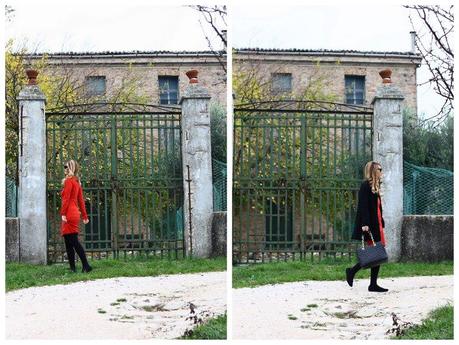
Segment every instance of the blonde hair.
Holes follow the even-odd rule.
[[[81,183],[80,180],[79,174],[80,168],[79,163],[74,160],[69,160],[69,161],[64,164],[67,165],[68,169],[68,174],[62,181],[62,186],[64,183],[66,178],[74,176],[80,184]]]
[[[368,162],[367,162],[364,168],[364,176],[365,180],[369,182],[371,189],[373,193],[376,193],[381,195],[381,189],[380,191],[381,184],[381,180],[376,178],[376,175],[377,167],[380,167],[382,165],[379,163],[374,161],[370,161]]]

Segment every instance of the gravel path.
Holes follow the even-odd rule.
[[[427,316],[429,311],[453,301],[453,276],[424,276],[420,277],[408,277],[379,279],[378,284],[391,290],[386,293],[371,293],[367,291],[368,279],[355,280],[352,288],[342,281],[309,281],[271,285],[252,288],[233,289],[233,339],[381,339],[389,337],[386,333],[392,326],[392,311],[403,321],[418,323]]]
[[[6,339],[128,339],[175,338],[183,335],[186,330],[194,327],[193,320],[187,319],[190,315],[190,302],[196,307],[195,313],[204,320],[223,314],[226,309],[226,272],[203,273],[150,277],[105,279],[62,285],[29,288],[6,293]]]

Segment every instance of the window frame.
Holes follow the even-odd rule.
[[[158,82],[159,100],[159,104],[164,105],[175,105],[179,103],[180,95],[180,90],[179,85],[180,79],[178,75],[158,75]],[[173,91],[176,91],[176,98],[175,103],[171,102],[170,91],[170,86],[165,93],[167,93],[167,103],[161,103],[162,101],[162,94],[163,94],[161,86],[161,79],[166,77],[168,81],[174,79],[174,81],[176,80],[177,89]]]
[[[293,77],[292,73],[286,72],[273,72],[275,73],[271,73],[271,89],[274,94],[291,93],[293,89]],[[279,77],[277,76],[289,76],[289,89],[285,89],[277,88],[274,87],[275,83],[275,77]]]
[[[345,104],[358,105],[365,105],[366,101],[366,77],[367,76],[363,75],[345,74],[344,79],[344,90]],[[358,90],[356,87],[356,81],[359,80],[359,79],[363,81],[362,96],[362,103],[357,103],[358,98],[356,96],[356,90]],[[348,87],[346,81],[351,80],[351,78],[354,83],[353,92],[353,98],[351,98],[355,101],[352,103],[348,102]]]
[[[85,93],[87,97],[103,97],[106,95],[107,89],[107,79],[105,75],[88,75],[90,76],[85,76]],[[103,80],[104,88],[103,92],[98,92],[97,93],[96,88],[92,87],[89,86],[91,80]]]

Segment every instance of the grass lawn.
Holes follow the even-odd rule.
[[[180,339],[227,339],[227,315],[225,314],[210,320],[194,329],[193,330],[191,335],[181,337]]]
[[[81,264],[77,262],[77,273],[71,272],[67,263],[62,264],[44,265],[43,266],[37,265],[18,263],[6,263],[6,291],[36,286],[40,286],[60,284],[99,279],[117,277],[131,277],[154,276],[166,274],[174,274],[191,273],[215,271],[222,271],[226,270],[226,257],[221,257],[210,259],[186,259],[172,260],[149,257],[136,257],[124,259],[110,259],[90,260],[90,263],[94,270],[89,273],[81,273]]]
[[[421,325],[414,326],[406,330],[401,336],[391,338],[394,339],[399,339],[404,340],[413,339],[411,340],[428,339],[436,340],[445,339],[454,339],[454,309],[452,305],[448,305],[434,310],[430,314],[427,319],[424,320]]]
[[[233,288],[253,287],[262,285],[309,280],[345,280],[345,268],[354,265],[354,262],[335,262],[322,260],[319,264],[318,262],[313,263],[309,261],[295,261],[255,264],[244,266],[237,266],[233,267]],[[437,263],[419,263],[409,262],[384,264],[381,268],[379,278],[389,277],[423,276],[434,275],[453,275],[453,261]],[[358,272],[355,279],[369,278],[370,270],[366,269]]]

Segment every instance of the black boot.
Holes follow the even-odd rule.
[[[361,267],[359,263],[356,264],[356,265],[351,268],[346,268],[346,279],[348,284],[352,287],[353,285],[353,281],[354,277],[358,270],[360,270]]]
[[[82,268],[82,273],[88,273],[93,270],[91,266],[88,265],[88,266]]]
[[[376,266],[371,268],[371,275],[370,286],[368,287],[368,291],[373,292],[387,292],[388,290],[377,285],[377,280],[379,272],[380,266]]]

